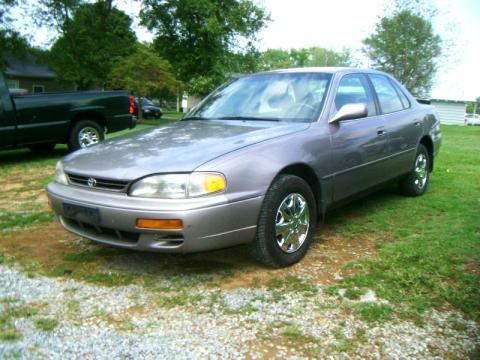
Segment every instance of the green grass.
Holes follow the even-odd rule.
[[[58,322],[57,320],[50,318],[42,318],[35,320],[34,325],[37,329],[45,331],[51,331],[57,326]]]
[[[14,341],[22,339],[22,334],[17,330],[13,324],[13,320],[19,318],[29,318],[34,316],[38,314],[39,309],[36,307],[27,305],[21,306],[17,306],[8,304],[0,313],[0,341]]]
[[[16,228],[23,228],[31,226],[35,224],[47,222],[53,220],[53,214],[45,212],[22,212],[14,211],[10,212],[0,211],[0,230],[10,230]]]
[[[341,281],[333,289],[345,288],[353,294],[357,288],[371,288],[378,296],[396,304],[402,304],[404,313],[417,315],[433,307],[439,308],[447,305],[460,310],[473,319],[480,320],[480,128],[445,126],[441,128],[444,135],[444,142],[437,160],[428,191],[424,196],[416,198],[399,197],[393,189],[387,189],[329,215],[326,222],[336,232],[354,239],[359,234],[367,234],[380,230],[393,236],[394,241],[379,244],[378,258],[371,260],[358,261],[348,265],[358,273]],[[379,310],[364,308],[363,313],[369,317],[368,312]]]

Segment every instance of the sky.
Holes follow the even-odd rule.
[[[369,62],[359,51],[363,39],[373,32],[379,19],[391,5],[391,0],[253,0],[270,12],[271,20],[265,28],[258,34],[256,46],[261,50],[269,48],[280,48],[287,49],[317,46],[339,50],[349,47],[354,52],[362,67],[369,67]],[[442,57],[431,94],[431,98],[470,101],[480,96],[480,0],[430,0],[437,7],[438,13],[432,21],[436,32],[441,35],[445,42],[444,53],[449,55]],[[116,0],[117,6],[133,17],[138,38],[143,41],[150,41],[153,35],[138,25],[139,3],[131,0]],[[41,43],[46,37],[45,31],[38,31],[33,42]]]

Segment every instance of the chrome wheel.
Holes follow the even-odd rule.
[[[427,167],[428,163],[426,155],[422,153],[420,153],[417,157],[415,162],[414,173],[415,178],[414,181],[415,186],[420,192],[425,186],[427,181],[428,173],[428,169]]]
[[[100,140],[100,136],[99,132],[95,128],[87,126],[81,129],[78,134],[78,142],[80,146],[80,148],[84,148],[97,144]]]
[[[286,253],[292,253],[298,250],[306,240],[310,224],[310,211],[306,200],[300,193],[291,193],[281,203],[277,211],[275,223],[276,241],[281,250]]]

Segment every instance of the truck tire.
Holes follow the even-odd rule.
[[[71,130],[69,135],[68,146],[71,151],[89,147],[98,143],[104,140],[104,131],[103,127],[96,122],[91,120],[80,120],[74,124]]]
[[[308,184],[299,177],[291,175],[280,175],[273,183],[267,192],[263,202],[258,221],[256,237],[250,248],[252,254],[255,259],[268,267],[277,268],[289,266],[301,260],[306,253],[312,240],[317,220],[315,198]]]

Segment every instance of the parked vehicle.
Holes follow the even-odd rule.
[[[327,210],[354,196],[390,181],[398,181],[402,193],[408,196],[418,196],[425,193],[442,138],[438,117],[433,107],[419,104],[406,89],[390,76],[379,71],[342,68],[303,68],[262,73],[239,78],[217,89],[179,122],[116,140],[109,140],[91,149],[85,149],[67,156],[57,164],[54,181],[46,187],[52,207],[60,223],[69,231],[95,241],[129,249],[168,252],[195,252],[249,243],[254,256],[267,266],[278,267],[291,265],[303,258],[311,242],[317,221],[323,219]]]
[[[105,130],[110,133],[134,127],[136,123],[134,115],[133,97],[129,95],[127,91],[95,91],[52,93],[29,95],[17,90],[12,95],[6,85],[2,74],[0,74],[0,149],[24,147],[29,147],[36,150],[52,149],[58,143],[67,143],[71,151],[97,144],[104,139]]]
[[[156,106],[151,100],[142,97],[141,99],[142,103],[142,112],[143,118],[160,118],[163,114],[160,107]],[[135,101],[135,113],[138,117],[138,98],[136,98]]]
[[[480,125],[480,115],[476,114],[465,114],[465,125]]]

